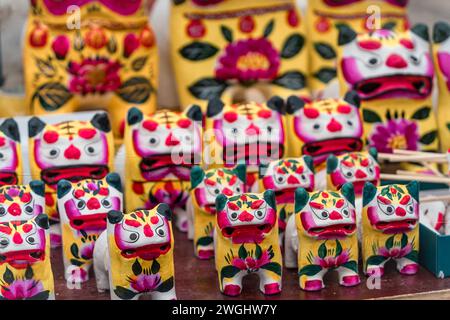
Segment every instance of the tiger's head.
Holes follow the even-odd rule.
[[[361,196],[366,182],[372,182],[375,186],[379,185],[380,179],[380,167],[377,160],[378,154],[376,148],[370,148],[368,152],[354,152],[338,156],[330,155],[327,160],[327,181],[329,189],[340,190],[345,183],[353,183],[356,196]]]
[[[389,30],[379,30],[368,33],[358,34],[348,26],[340,25],[339,37],[340,55],[338,63],[340,68],[342,82],[351,89],[356,91],[362,100],[401,98],[424,99],[431,95],[433,85],[434,69],[430,51],[428,27],[420,24],[405,32],[396,32]]]
[[[27,220],[18,220],[0,223],[0,265],[5,263],[16,269],[26,269],[28,266],[46,259],[46,231],[49,227],[48,217],[44,214],[40,214],[35,217]]]
[[[284,113],[284,101],[279,97],[273,97],[265,104],[249,103],[226,105],[219,99],[210,100],[208,104],[206,125],[207,129],[214,130],[214,139],[219,148],[219,152],[222,156],[222,160],[225,166],[233,166],[239,163],[245,163],[249,165],[257,166],[262,163],[281,158],[284,154],[285,134],[285,130],[283,117]]]
[[[234,243],[238,244],[243,243],[260,243],[272,232],[277,232],[276,223],[277,225],[277,218],[275,194],[272,190],[268,190],[261,194],[251,193],[246,193],[228,198],[228,197],[222,194],[216,198],[217,222],[218,231],[225,238],[229,239]]]
[[[44,122],[40,119],[36,117],[30,119],[28,125],[30,141],[30,156],[33,166],[32,170],[37,170],[40,174],[42,180],[48,185],[56,189],[56,185],[60,179],[64,179],[75,182],[85,179],[101,179],[105,177],[111,168],[113,156],[113,141],[110,123],[109,119],[106,113],[98,113],[93,116],[90,122],[80,121],[67,121],[52,125]]]
[[[342,238],[353,235],[356,231],[356,221],[355,196],[352,183],[347,183],[342,187],[340,191],[318,191],[311,193],[302,188],[297,189],[295,193],[295,212],[297,216],[297,228],[305,235],[317,239],[331,239]]]
[[[246,166],[242,164],[232,169],[225,168],[204,170],[200,166],[195,166],[191,171],[191,191],[193,195],[193,201],[202,211],[211,214],[216,214],[215,202],[218,195],[222,194],[228,197],[238,195],[244,192],[246,179]]]
[[[14,119],[10,118],[3,121],[0,127],[0,186],[9,185],[14,185],[19,183],[19,175],[21,175],[20,143],[20,135],[18,125]]]
[[[173,238],[171,226],[172,212],[167,204],[163,203],[151,210],[140,210],[125,214],[120,211],[110,211],[108,214],[108,234],[114,234],[115,244],[120,251],[122,257],[128,259],[139,258],[145,260],[153,260],[168,253],[173,247]]]
[[[116,173],[111,173],[101,180],[97,180],[89,179],[74,183],[67,180],[62,180],[58,182],[57,193],[58,210],[63,221],[66,220],[74,230],[94,231],[106,229],[106,225],[107,213],[112,210],[121,211],[123,206],[121,181],[120,176]]]
[[[202,129],[202,112],[199,106],[193,105],[183,113],[166,110],[160,110],[149,116],[144,116],[142,112],[136,108],[132,108],[128,111],[126,134],[127,143],[131,142],[131,146],[130,154],[134,155],[130,161],[137,161],[136,166],[140,169],[140,173],[146,181],[157,181],[171,176],[176,177],[182,180],[189,180],[189,175],[191,167],[196,163],[200,162]]]
[[[435,46],[437,46],[437,50],[436,57],[437,61],[436,62],[447,86],[448,91],[450,91],[450,25],[446,22],[439,22],[435,24],[433,32],[433,41]]]
[[[45,200],[44,196],[45,192],[45,186],[43,182],[38,180],[33,180],[27,185],[13,185],[0,187],[0,221],[6,222],[16,220],[29,220],[38,215],[44,212],[45,204]]]
[[[365,184],[363,192],[363,220],[367,221],[367,224],[375,230],[387,234],[393,234],[406,232],[412,230],[417,227],[419,220],[419,183],[414,181],[406,185],[390,185],[377,187],[370,183]]]
[[[346,152],[361,151],[363,144],[361,139],[363,134],[363,125],[359,109],[360,107],[360,101],[356,92],[352,91],[347,93],[344,99],[328,99],[307,103],[295,96],[289,98],[287,104],[287,110],[295,135],[301,142],[294,144],[301,149],[301,154],[313,157],[315,165],[323,163],[330,154],[334,154],[338,155]]]

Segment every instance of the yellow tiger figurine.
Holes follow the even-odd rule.
[[[156,94],[158,74],[158,59],[155,38],[148,19],[147,0],[122,0],[80,1],[76,2],[52,0],[32,0],[25,32],[24,59],[26,102],[30,113],[37,115],[52,113],[66,113],[83,110],[104,109],[111,115],[113,131],[117,136],[122,121],[128,108],[135,106],[148,113],[156,109]]]
[[[20,135],[19,128],[16,121],[11,118],[7,118],[0,125],[0,186],[11,185],[17,185],[22,183],[22,155],[20,141]]]
[[[173,1],[171,16],[171,58],[173,62],[181,105],[186,106],[194,102],[204,108],[210,99],[220,98],[227,104],[249,101],[264,102],[274,95],[285,97],[295,94],[308,96],[307,83],[307,61],[305,24],[297,8],[294,0],[188,0],[186,1]]]
[[[358,32],[363,32],[383,28],[394,28],[400,31],[408,30],[409,24],[407,13],[407,1],[403,0],[349,0],[345,1],[339,0],[309,0],[306,18],[308,40],[308,50],[310,57],[309,83],[311,91],[315,97],[321,97],[327,86],[337,79],[336,61],[338,48],[337,43],[338,32],[336,26],[340,24],[344,24],[350,26]],[[379,22],[375,19],[379,18]]]

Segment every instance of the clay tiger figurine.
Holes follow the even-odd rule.
[[[375,147],[379,152],[390,153],[395,149],[418,150],[437,150],[439,145],[436,119],[432,106],[432,96],[434,69],[430,49],[428,27],[420,24],[405,32],[394,32],[390,30],[379,30],[367,33],[358,34],[348,26],[340,26],[339,41],[340,46],[338,64],[341,91],[355,90],[361,99],[361,106],[364,116],[364,133],[370,147]]]
[[[58,205],[58,211],[60,215],[62,232],[63,258],[65,271],[64,275],[66,280],[73,284],[87,281],[89,277],[89,272],[93,263],[93,252],[96,241],[101,233],[106,229],[107,223],[107,212],[112,210],[123,211],[123,199],[121,182],[119,174],[111,173],[101,180],[88,179],[73,183],[67,180],[60,180],[57,187]]]
[[[52,268],[50,261],[50,248],[48,231],[49,227],[48,217],[44,214],[40,214],[27,220],[17,220],[6,222],[0,222],[0,300],[55,300],[54,282]]]
[[[173,1],[170,19],[171,57],[174,68],[178,91],[182,107],[194,103],[204,108],[209,100],[217,98],[228,104],[253,101],[262,103],[275,95],[286,97],[293,94],[308,96],[307,81],[308,57],[306,47],[305,24],[294,0],[225,0],[189,0],[185,1]]]
[[[401,274],[410,275],[416,274],[419,269],[418,259],[419,255],[419,186],[418,182],[414,181],[406,185],[391,185],[376,187],[371,183],[366,183],[363,193],[362,238],[362,249],[363,269],[366,275],[374,275],[380,277],[384,274],[384,269],[385,263],[392,258],[396,263],[397,269]]]
[[[317,291],[325,287],[323,279],[327,271],[337,270],[340,285],[348,287],[357,285],[361,282],[358,273],[358,241],[356,232],[357,226],[356,222],[355,197],[352,183],[346,183],[339,192],[331,191],[318,191],[311,193],[302,188],[297,189],[295,193],[295,213],[288,222],[285,247],[285,265],[289,268],[298,267],[298,272],[300,288],[307,291]]]
[[[242,164],[230,169],[224,168],[204,170],[200,166],[195,166],[191,171],[191,186],[190,197],[187,204],[189,223],[188,238],[194,240],[194,251],[196,256],[201,259],[208,259],[214,256],[214,249],[213,238],[216,215],[216,210],[215,205],[216,197],[220,194],[230,197],[243,193],[245,189],[246,175],[246,166]]]
[[[246,193],[229,198],[223,194],[218,196],[216,200],[216,222],[214,238],[215,252],[215,263],[220,285],[220,291],[224,294],[230,296],[238,296],[242,290],[242,278],[251,273],[256,273],[259,277],[259,290],[266,295],[272,295],[280,293],[282,288],[282,258],[279,241],[275,193],[270,189],[261,194],[251,193]]]
[[[113,168],[113,138],[109,119],[106,113],[97,113],[88,121],[66,121],[55,124],[47,124],[37,117],[31,118],[28,123],[29,137],[29,149],[31,173],[33,178],[43,180],[46,185],[46,192],[45,197],[46,205],[45,212],[49,215],[51,227],[52,241],[52,246],[56,246],[61,244],[59,217],[57,210],[56,195],[57,183],[62,179],[77,182],[84,179],[103,179]]]
[[[336,60],[338,48],[336,41],[338,35],[338,31],[335,25],[348,25],[358,32],[365,32],[382,28],[390,28],[401,31],[406,31],[409,27],[409,20],[407,14],[407,6],[408,0],[353,0],[349,1],[333,0],[309,0],[306,18],[307,23],[308,45],[308,49],[310,56],[310,75],[309,82],[310,88],[314,95],[320,97],[335,80],[337,82]]]
[[[124,170],[125,176],[125,201],[128,211],[140,209],[151,209],[160,203],[168,203],[176,217],[176,226],[183,231],[187,231],[186,203],[189,196],[190,178],[190,171],[193,165],[201,163],[202,143],[202,113],[199,106],[193,105],[182,113],[168,110],[160,110],[150,116],[146,116],[139,110],[135,108],[129,109],[125,131],[125,166]]]
[[[0,126],[0,186],[9,185],[16,185],[22,183],[22,162],[20,142],[20,134],[18,126],[15,120],[10,118],[3,121]]]
[[[294,132],[289,140],[290,146],[290,156],[299,157],[303,155],[308,155],[313,157],[317,172],[321,169],[327,158],[331,154],[339,155],[346,152],[361,151],[363,146],[363,126],[359,108],[360,106],[360,101],[356,92],[349,91],[343,99],[329,99],[306,103],[301,99],[295,96],[290,97],[287,102],[287,123],[289,132]]]
[[[433,54],[438,86],[439,90],[438,119],[439,134],[442,152],[447,152],[450,148],[450,119],[448,107],[450,103],[450,25],[446,22],[439,22],[435,24],[433,31]]]
[[[29,14],[24,36],[24,71],[26,98],[27,113],[39,115],[103,109],[111,115],[113,132],[117,137],[126,111],[132,106],[138,107],[147,113],[156,109],[156,91],[158,84],[158,55],[155,37],[149,23],[147,4],[149,0],[62,1],[56,0],[30,0]]]
[[[297,188],[302,187],[309,191],[313,191],[315,184],[315,172],[313,163],[313,159],[309,156],[304,156],[300,158],[287,158],[273,161],[267,165],[260,165],[259,182],[260,190],[273,190],[275,193],[277,206],[278,222],[280,241],[280,245],[283,245],[286,226],[288,219],[294,212],[294,193]]]
[[[286,133],[284,118],[284,101],[279,97],[274,97],[263,104],[253,102],[227,105],[218,99],[210,100],[207,106],[204,157],[205,165],[213,167],[231,167],[244,162],[247,166],[247,192],[257,185],[258,165],[282,158],[287,153],[286,146]]]
[[[168,204],[160,204],[152,210],[140,210],[124,214],[119,211],[109,211],[108,216],[108,223],[107,230],[102,233],[96,244],[94,252],[94,265],[98,291],[110,289],[111,299],[136,300],[144,294],[150,294],[154,300],[171,300],[176,299],[175,288],[173,252],[174,244],[171,221],[173,216]]]
[[[21,221],[30,220],[40,214],[44,213],[45,205],[45,186],[43,182],[39,180],[34,180],[26,185],[11,185],[0,187],[0,222],[7,222],[16,220]]]

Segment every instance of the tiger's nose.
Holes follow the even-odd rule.
[[[361,170],[357,170],[355,174],[356,178],[361,179],[363,179],[367,177],[367,174]]]
[[[256,126],[252,123],[245,131],[247,135],[258,135],[260,134],[260,130],[259,127]]]
[[[21,209],[20,205],[16,204],[18,203],[13,203],[8,209],[8,213],[12,215],[13,216],[19,216],[21,213]]]
[[[327,126],[327,129],[331,132],[337,132],[342,130],[342,125],[337,121],[333,118],[329,123]]]
[[[336,211],[332,211],[329,216],[330,219],[333,220],[337,220],[342,219],[342,215],[338,212]]]
[[[291,177],[290,175],[287,181],[290,184],[298,184],[300,183],[298,179],[294,176],[291,175]]]
[[[252,221],[254,217],[252,216],[254,215],[252,215],[246,211],[242,212],[239,216],[238,219],[243,222],[248,222]]]
[[[73,145],[71,145],[65,150],[64,155],[66,159],[75,160],[79,160],[81,156],[81,154],[80,150]]]
[[[180,144],[180,142],[171,132],[168,137],[166,139],[165,144],[168,146],[175,146]]]
[[[97,198],[90,198],[87,203],[87,206],[89,210],[95,210],[100,208],[100,204]]]
[[[223,194],[227,196],[231,196],[233,195],[233,191],[228,188],[224,188],[222,191]]]
[[[409,66],[408,65],[408,64],[402,56],[395,54],[391,54],[393,55],[390,55],[386,62],[386,65],[392,68],[399,69],[403,69]]]

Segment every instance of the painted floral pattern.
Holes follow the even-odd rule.
[[[34,275],[32,268],[28,266],[25,272],[24,278],[16,278],[11,270],[6,267],[5,271],[2,277],[0,284],[0,289],[1,295],[0,299],[13,300],[47,300],[49,297],[49,290],[44,290],[42,282],[37,280],[33,279]]]
[[[411,121],[404,119],[393,119],[384,124],[380,124],[375,127],[370,139],[370,145],[376,148],[380,152],[384,152],[391,153],[395,149],[413,150],[414,151],[418,150],[418,142],[420,138],[418,130],[418,126],[416,122]]]
[[[373,255],[368,258],[365,265],[372,265],[377,266],[382,264],[386,261],[390,259],[395,259],[406,258],[418,264],[418,251],[414,249],[415,245],[415,238],[409,241],[407,234],[403,233],[399,239],[397,235],[393,235],[386,240],[383,246],[379,246],[377,242],[372,245],[372,251]]]

